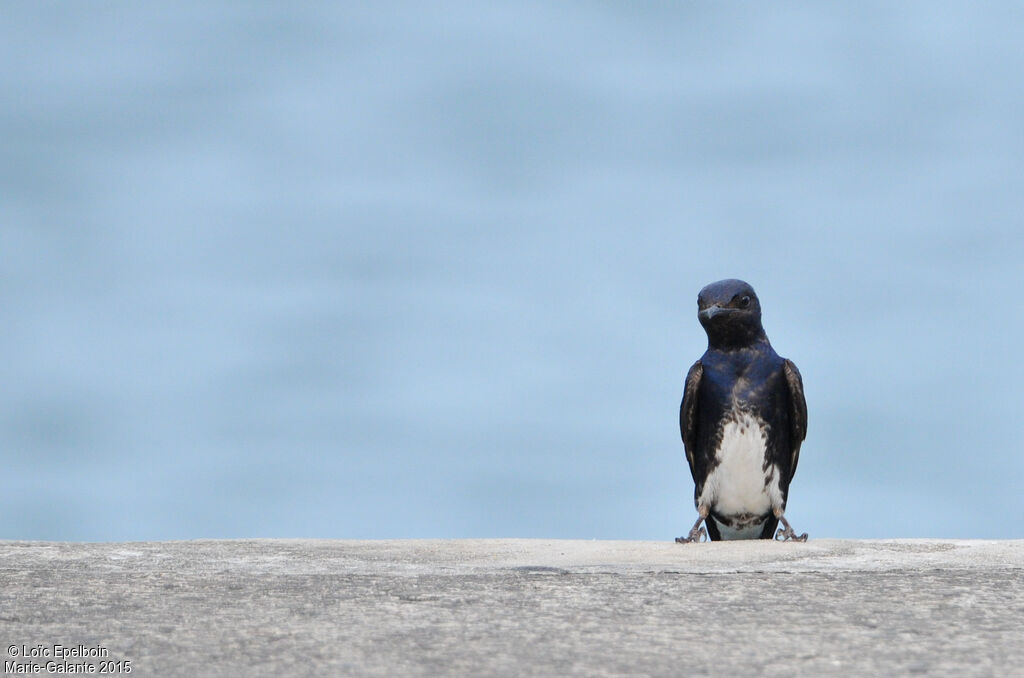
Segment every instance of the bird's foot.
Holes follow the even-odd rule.
[[[806,542],[809,534],[805,533],[797,535],[786,519],[782,516],[778,516],[780,521],[784,527],[778,529],[774,538],[775,540],[784,541],[793,541]]]
[[[703,541],[707,541],[707,534],[704,527],[692,529],[687,537],[679,537],[675,538],[675,542],[680,544],[693,543],[698,543]]]
[[[677,537],[675,540],[676,543],[684,544],[689,543],[697,543],[707,540],[707,533],[702,524],[704,517],[703,515],[697,520],[687,537]]]

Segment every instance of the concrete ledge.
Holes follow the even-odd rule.
[[[648,542],[506,540],[343,541],[259,540],[92,544],[0,541],[0,652],[8,673],[33,664],[78,665],[95,669],[132,667],[133,675],[189,676],[280,675],[684,675],[703,676],[1024,675],[1024,541],[893,540],[889,541],[813,540],[805,544],[753,542],[688,545]]]

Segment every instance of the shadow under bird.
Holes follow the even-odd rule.
[[[680,431],[695,486],[695,503],[699,516],[688,536],[675,539],[680,543],[698,542],[706,535],[712,540],[762,539],[807,540],[807,534],[797,535],[784,517],[790,485],[798,463],[801,444],[806,435],[807,413],[801,376],[794,363],[775,353],[762,326],[760,302],[753,288],[745,281],[730,279],[708,284],[698,294],[698,319],[708,335],[708,349],[687,373],[680,413]]]

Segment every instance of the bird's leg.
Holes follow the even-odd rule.
[[[779,529],[775,536],[775,540],[788,541],[795,541],[806,542],[808,538],[808,534],[804,533],[798,536],[785,518],[782,509],[776,509],[775,514],[784,527]]]
[[[707,536],[706,529],[700,525],[704,522],[708,515],[709,509],[707,505],[700,505],[698,508],[699,517],[693,526],[687,537],[676,537],[675,542],[680,544],[700,542],[704,540]]]

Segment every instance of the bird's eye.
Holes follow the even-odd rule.
[[[742,308],[746,308],[749,306],[750,302],[750,297],[745,295],[739,301],[739,306]]]

